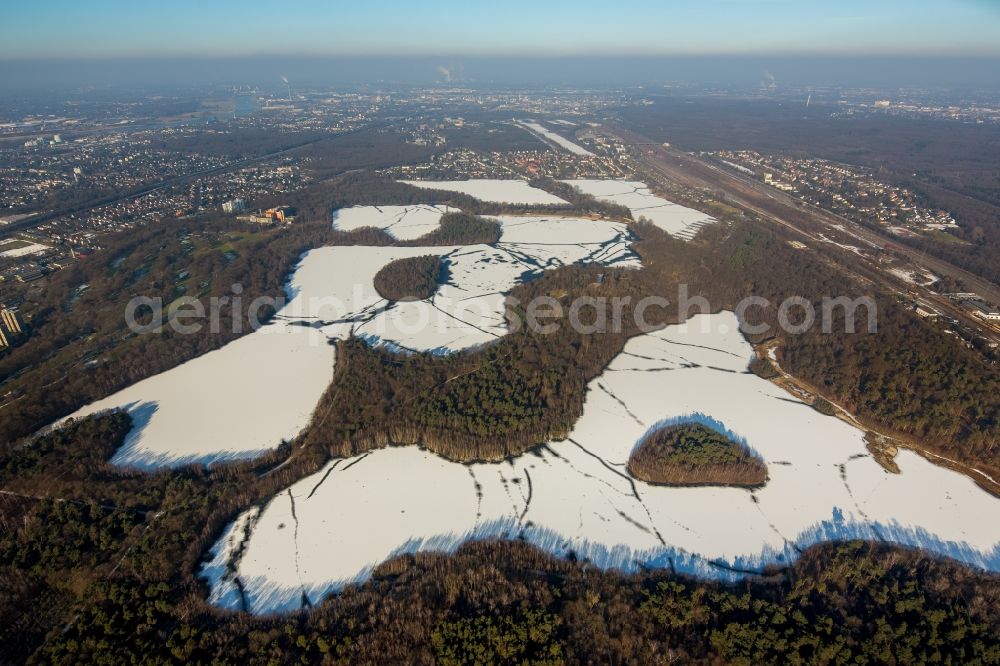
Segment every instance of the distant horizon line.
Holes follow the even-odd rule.
[[[517,60],[540,59],[552,60],[567,59],[638,59],[760,57],[791,58],[817,58],[851,60],[861,59],[964,60],[1000,60],[1000,51],[848,51],[825,50],[811,51],[778,49],[774,50],[691,51],[568,51],[564,52],[544,51],[531,52],[519,51],[504,51],[472,53],[456,51],[391,51],[369,52],[358,51],[324,52],[257,51],[236,53],[120,52],[101,54],[92,53],[47,55],[0,54],[0,62],[7,63],[72,63],[113,62],[123,60],[163,60],[186,61],[211,60],[225,61],[268,58],[311,59],[364,59],[447,58],[473,60],[486,59],[506,59]]]

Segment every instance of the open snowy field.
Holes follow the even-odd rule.
[[[404,180],[400,182],[424,189],[456,192],[468,195],[485,202],[514,204],[519,205],[568,205],[566,201],[540,189],[532,187],[527,181],[512,179],[508,180],[496,179],[471,179],[451,181],[424,181]]]
[[[245,591],[246,607],[257,614],[298,609],[305,594],[312,604],[348,583],[366,580],[375,565],[394,555],[423,550],[449,551],[471,538],[520,537],[558,556],[572,552],[603,567],[661,566],[726,580],[796,556],[797,550],[822,540],[862,537],[918,546],[988,569],[1000,570],[1000,502],[975,486],[969,479],[903,450],[897,458],[901,475],[887,473],[868,455],[861,432],[837,419],[823,415],[745,370],[753,351],[738,332],[734,314],[720,313],[635,338],[589,387],[584,414],[568,438],[504,463],[460,465],[412,447],[382,449],[348,459],[339,459],[240,517],[217,543],[202,573],[210,583],[212,603],[236,609],[244,603],[226,566],[231,563]],[[652,427],[675,420],[710,418],[746,439],[768,464],[770,480],[763,489],[656,487],[629,478],[624,468],[632,448]],[[251,529],[241,556],[233,561],[245,525]]]
[[[923,286],[928,286],[938,281],[938,276],[921,269],[914,269],[898,267],[888,269],[888,272],[908,283]]]
[[[0,257],[5,258],[14,258],[41,253],[49,249],[49,246],[37,243],[19,240],[12,240],[0,244]]]
[[[596,198],[628,207],[637,221],[639,217],[644,217],[657,226],[672,235],[690,240],[702,226],[715,222],[715,219],[702,212],[673,203],[653,194],[644,183],[635,181],[601,180],[591,180],[581,179],[563,181]]]
[[[453,207],[421,204],[406,206],[361,206],[339,209],[332,214],[332,221],[334,228],[344,231],[350,231],[366,227],[372,227],[382,229],[398,240],[415,240],[436,230],[440,225],[440,219],[443,214],[458,211]]]
[[[516,121],[519,125],[551,142],[556,144],[572,154],[579,156],[592,156],[594,154],[572,141],[552,131],[535,121],[523,120]]]
[[[320,248],[306,253],[285,288],[289,299],[270,325],[171,370],[149,378],[73,413],[74,418],[113,408],[129,410],[136,424],[112,462],[146,469],[255,457],[296,436],[306,425],[317,402],[333,377],[334,351],[329,341],[355,334],[375,343],[406,350],[448,353],[491,342],[505,334],[504,295],[518,283],[565,264],[584,263],[634,267],[639,265],[626,225],[582,218],[501,216],[502,236],[496,246],[440,247],[385,247],[339,246]],[[443,256],[448,278],[430,299],[390,304],[374,289],[374,275],[390,261],[428,254]],[[362,219],[386,209],[352,209],[352,215]]]

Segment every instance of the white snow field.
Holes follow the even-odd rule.
[[[939,277],[927,271],[920,269],[914,269],[898,267],[888,269],[888,272],[908,283],[921,286],[928,286],[938,281]]]
[[[350,231],[366,227],[372,227],[383,229],[396,239],[403,240],[415,240],[436,230],[440,225],[440,219],[443,214],[450,212],[457,212],[457,209],[447,206],[421,204],[404,206],[361,206],[339,209],[332,214],[333,227],[345,231]]]
[[[468,180],[442,181],[412,180],[404,180],[400,182],[423,189],[455,192],[468,195],[485,202],[513,204],[518,205],[568,205],[566,201],[543,190],[533,187],[526,180],[508,179],[470,179]]]
[[[39,254],[51,248],[50,247],[39,243],[33,243],[25,244],[19,240],[15,240],[0,244],[0,257],[7,258],[16,258],[35,254]]]
[[[538,135],[559,146],[574,155],[581,156],[594,156],[594,154],[572,141],[552,131],[535,121],[519,120],[517,123],[529,131]]]
[[[297,295],[283,316],[313,322],[317,329],[331,338],[354,334],[367,339],[372,344],[384,344],[403,350],[449,353],[488,343],[507,333],[503,300],[512,287],[547,270],[576,263],[598,263],[609,266],[638,267],[640,262],[631,249],[632,238],[625,224],[571,217],[500,216],[501,238],[495,246],[475,245],[460,247],[412,247],[408,248],[345,246],[319,248],[308,253],[296,273],[291,286]],[[419,301],[390,303],[379,296],[372,285],[375,273],[392,260],[428,254],[441,255],[446,267],[446,279],[431,298]]]
[[[346,337],[353,332],[371,342],[405,350],[448,353],[491,342],[508,332],[503,318],[505,293],[518,283],[555,267],[581,262],[638,267],[626,225],[577,217],[501,217],[502,235],[496,246],[440,247],[385,247],[339,246],[319,248],[304,255],[285,289],[290,299],[269,325],[175,368],[149,378],[71,414],[77,418],[113,408],[126,409],[137,423],[111,462],[146,469],[256,457],[300,433],[333,375],[334,348],[329,341]],[[393,260],[428,254],[441,254],[447,264],[447,280],[429,300],[393,304],[380,297],[373,285],[375,273]],[[352,214],[363,219],[368,211],[354,209]]]
[[[324,337],[311,329],[279,321],[165,372],[146,379],[77,411],[70,418],[79,418],[113,408],[128,410],[133,419],[133,426],[111,463],[150,470],[158,468],[256,457],[280,445],[283,439],[292,439],[305,427],[319,398],[331,380],[334,367],[334,349]]]
[[[705,213],[673,203],[653,194],[645,183],[635,181],[577,179],[563,181],[598,199],[626,206],[630,209],[634,218],[644,217],[658,227],[675,236],[688,240],[692,239],[702,226],[716,222],[716,220]]]
[[[738,332],[734,314],[699,315],[687,323],[632,339],[601,376],[590,383],[584,413],[569,437],[503,463],[461,465],[413,447],[390,448],[328,463],[325,468],[240,516],[218,541],[202,571],[214,604],[263,614],[298,609],[306,596],[312,604],[347,584],[367,580],[375,566],[392,556],[419,551],[451,551],[468,539],[520,537],[556,555],[574,554],[604,568],[668,567],[713,578],[733,579],[773,562],[788,562],[802,548],[827,539],[868,538],[921,547],[991,570],[1000,570],[1000,502],[960,475],[904,450],[897,457],[900,475],[887,474],[867,453],[862,432],[835,418],[826,417],[745,369],[753,351]],[[654,426],[691,419],[712,422],[741,436],[769,464],[769,482],[756,491],[722,487],[672,488],[649,485],[630,478],[624,469],[632,448]],[[245,526],[249,535],[239,555]]]

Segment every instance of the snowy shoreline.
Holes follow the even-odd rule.
[[[236,609],[245,597],[249,611],[262,614],[299,609],[304,595],[313,603],[349,584],[365,582],[378,564],[399,554],[426,551],[450,552],[472,539],[522,539],[556,556],[574,555],[601,567],[633,572],[643,567],[663,567],[725,581],[793,560],[801,549],[822,541],[862,538],[922,548],[985,569],[1000,571],[1000,503],[964,476],[905,451],[896,458],[903,474],[889,474],[866,452],[864,433],[841,421],[822,415],[746,369],[753,350],[739,333],[733,313],[697,316],[688,323],[631,339],[602,375],[590,382],[583,415],[568,438],[500,463],[457,464],[415,447],[381,449],[328,463],[323,469],[276,494],[259,512],[239,560],[232,563],[233,526],[216,543],[201,575],[210,583],[212,604]],[[700,412],[746,440],[768,462],[771,479],[760,489],[654,486],[628,477],[624,467],[632,448],[650,428],[669,419],[693,418]],[[231,564],[240,580],[244,597],[234,597],[235,580],[225,573]]]
[[[128,410],[135,424],[111,462],[144,470],[255,458],[296,437],[307,426],[316,404],[334,376],[335,350],[330,342],[353,335],[395,350],[447,354],[491,343],[508,333],[504,312],[505,294],[516,285],[559,266],[590,263],[622,267],[639,267],[639,259],[632,251],[632,236],[625,224],[577,217],[500,216],[501,240],[494,245],[411,247],[329,246],[305,252],[285,288],[289,300],[268,325],[168,371],[155,375],[78,410],[68,418],[79,418],[110,409]],[[448,264],[448,278],[431,298],[419,301],[387,303],[372,285],[376,272],[393,260],[436,253]],[[359,207],[336,212],[334,219],[337,225],[376,226],[419,237],[449,209],[419,205],[403,207]]]
[[[632,338],[601,374],[589,383],[582,415],[567,439],[545,443],[531,452],[499,463],[455,464],[416,447],[389,448],[334,461],[237,518],[214,545],[202,570],[213,604],[262,614],[289,611],[368,578],[376,565],[398,554],[425,551],[449,552],[472,539],[521,538],[557,556],[575,555],[602,567],[629,571],[658,566],[726,581],[796,557],[801,549],[825,540],[863,538],[916,547],[1000,572],[1000,502],[962,475],[903,450],[896,459],[902,474],[889,474],[869,455],[862,430],[815,410],[746,370],[753,353],[732,313],[722,312]],[[129,410],[136,424],[111,462],[146,469],[256,457],[301,433],[334,373],[334,341],[353,334],[389,348],[446,354],[486,344],[506,334],[503,298],[514,285],[560,266],[583,263],[638,268],[631,230],[621,223],[568,216],[499,216],[503,234],[497,244],[456,247],[326,246],[305,252],[286,286],[289,301],[264,328],[77,411],[76,418],[114,407]],[[653,486],[631,478],[625,470],[633,446],[655,425],[699,414],[714,420],[752,447],[768,464],[770,479],[762,489]],[[596,196],[625,205],[667,231],[687,239],[713,218],[653,196],[644,184],[618,181],[567,181]],[[434,253],[448,263],[447,279],[431,299],[406,303],[388,303],[373,289],[374,274],[391,260]],[[418,238],[436,227],[444,206],[353,207],[332,214],[337,228],[379,227],[401,239]]]

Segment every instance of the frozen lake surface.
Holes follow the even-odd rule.
[[[903,474],[888,474],[868,455],[862,432],[835,418],[826,417],[746,370],[752,354],[731,313],[719,313],[633,339],[588,388],[584,413],[569,437],[503,463],[460,465],[413,447],[384,449],[331,463],[239,517],[214,546],[203,571],[216,605],[262,613],[293,610],[370,576],[374,567],[393,555],[424,550],[450,551],[472,538],[522,538],[558,556],[574,554],[607,568],[665,567],[727,580],[795,557],[801,548],[830,539],[867,538],[920,547],[987,569],[1000,570],[1000,503],[961,475],[902,450],[896,460]],[[435,247],[324,247],[305,253],[286,287],[288,299],[269,326],[80,410],[76,417],[115,407],[129,410],[136,424],[112,462],[148,469],[257,456],[300,433],[334,374],[334,341],[352,334],[395,348],[445,354],[491,342],[506,332],[502,299],[515,284],[562,265],[587,262],[626,267],[639,266],[626,224],[559,216],[501,216],[502,238],[495,246]],[[767,462],[770,480],[763,489],[658,487],[631,479],[624,470],[633,447],[655,426],[691,419],[711,421],[743,438]],[[623,204],[670,232],[688,238],[710,217],[652,196],[643,184],[618,181],[567,181],[598,197]],[[373,288],[374,275],[390,261],[427,254],[442,256],[447,277],[431,299],[406,303],[386,302]],[[444,206],[356,207],[334,213],[337,228],[381,227],[400,239],[416,239],[437,227]],[[522,181],[492,181],[546,195]]]
[[[318,331],[278,320],[215,350],[162,373],[146,379],[77,411],[72,417],[79,418],[113,408],[128,410],[133,419],[133,427],[111,463],[145,469],[257,457],[296,436],[307,424],[318,399],[333,377],[334,349]]]
[[[450,212],[457,212],[457,209],[447,206],[441,206],[421,204],[405,206],[359,206],[340,209],[331,214],[334,228],[344,231],[352,231],[360,228],[371,227],[382,229],[398,240],[415,240],[436,230],[440,225],[441,215]]]
[[[630,209],[635,220],[644,217],[662,230],[689,241],[703,225],[716,222],[714,218],[702,212],[673,203],[653,194],[644,183],[636,181],[602,180],[579,179],[563,181],[576,187],[583,192],[601,200],[623,205]]]
[[[426,300],[392,304],[380,303],[355,320],[354,332],[358,335],[403,349],[447,353],[488,343],[508,332],[504,318],[504,298],[514,285],[539,275],[545,270],[578,263],[597,263],[608,266],[637,267],[640,263],[631,250],[632,239],[625,225],[598,220],[556,217],[500,217],[502,236],[496,246],[476,245],[458,248],[421,248],[419,254],[437,253],[441,255],[447,269],[447,279],[432,297]]]
[[[525,205],[568,205],[566,201],[543,190],[533,187],[526,180],[476,179],[443,181],[422,181],[404,180],[400,182],[424,189],[456,192],[468,195],[485,202]]]
[[[641,566],[668,567],[713,578],[732,579],[769,563],[790,561],[800,549],[826,539],[867,538],[926,548],[984,568],[1000,570],[1000,503],[960,474],[938,467],[905,450],[896,458],[902,474],[889,474],[868,455],[861,432],[838,419],[824,416],[746,370],[753,351],[738,332],[735,316],[723,312],[632,339],[601,376],[590,383],[583,415],[569,437],[503,463],[461,465],[413,447],[390,448],[328,463],[323,469],[240,516],[214,546],[202,574],[210,582],[212,603],[233,609],[245,604],[227,567],[231,563],[243,587],[248,611],[266,613],[298,609],[305,595],[312,604],[349,583],[366,580],[376,565],[394,555],[425,550],[450,551],[471,538],[522,538],[558,556],[573,553],[600,566],[633,571]],[[755,491],[721,487],[675,488],[653,486],[631,479],[624,469],[633,446],[654,426],[690,419],[711,420],[741,436],[769,465],[768,485]],[[245,532],[249,534],[241,556],[230,562]]]
[[[586,263],[632,267],[640,265],[631,248],[632,238],[625,224],[569,217],[499,217],[503,232],[496,246],[438,247],[380,247],[346,246],[322,247],[305,254],[286,287],[289,299],[270,324],[209,353],[82,408],[71,416],[81,417],[112,408],[126,409],[136,424],[111,462],[145,469],[255,457],[300,434],[333,375],[335,353],[331,341],[355,334],[371,342],[405,350],[448,353],[492,342],[507,332],[503,298],[518,283],[565,264]],[[447,278],[431,299],[392,304],[376,293],[373,276],[390,261],[428,254],[442,255],[447,267]],[[386,215],[386,208],[351,209],[350,217],[363,220]]]

